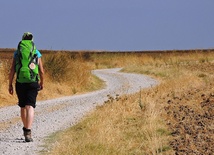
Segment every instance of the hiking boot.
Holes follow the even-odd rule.
[[[27,129],[23,127],[24,135],[26,143],[27,142],[33,142],[33,139],[31,137],[31,130],[29,129]]]

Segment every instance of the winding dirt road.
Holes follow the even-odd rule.
[[[44,139],[49,135],[57,131],[65,129],[75,124],[88,112],[94,109],[97,105],[101,105],[108,99],[107,95],[111,95],[113,98],[117,94],[121,95],[125,94],[129,94],[137,92],[142,88],[150,87],[157,84],[157,81],[149,77],[143,75],[123,73],[119,72],[122,69],[118,68],[113,69],[95,70],[91,72],[106,82],[106,88],[101,90],[81,95],[72,96],[49,100],[37,102],[37,107],[35,110],[35,119],[33,125],[32,135],[33,135],[34,142],[29,143],[25,143],[23,137],[22,128],[22,124],[20,118],[19,110],[18,106],[14,106],[2,108],[0,110],[0,155],[35,155],[40,153],[38,152],[46,149],[42,146],[44,143]]]

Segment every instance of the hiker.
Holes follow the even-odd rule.
[[[22,39],[19,43],[17,49],[14,53],[12,64],[9,75],[9,87],[8,91],[12,96],[14,92],[13,87],[13,81],[15,73],[16,75],[16,81],[15,88],[18,99],[18,106],[20,107],[21,111],[21,119],[23,123],[23,131],[26,143],[27,142],[32,142],[33,140],[31,136],[31,129],[34,117],[34,109],[36,106],[36,100],[38,93],[38,91],[43,89],[44,71],[41,58],[41,54],[36,48],[33,41],[33,37],[32,33],[28,32],[27,32],[23,34]]]

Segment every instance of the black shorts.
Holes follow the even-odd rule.
[[[33,107],[34,109],[36,106],[36,97],[37,99],[39,85],[38,82],[30,83],[22,83],[16,82],[16,92],[19,102],[18,100],[18,105],[21,107],[26,107],[24,106],[29,105]]]

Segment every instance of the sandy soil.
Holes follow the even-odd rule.
[[[43,146],[45,137],[51,134],[58,131],[63,130],[77,123],[85,115],[90,111],[94,109],[97,105],[101,105],[108,100],[107,94],[116,97],[117,93],[118,95],[129,94],[137,92],[142,88],[151,87],[157,84],[157,81],[149,77],[143,75],[135,74],[121,73],[119,72],[120,68],[114,69],[96,70],[92,72],[106,82],[106,88],[101,90],[81,95],[70,96],[61,98],[37,102],[37,106],[35,110],[35,118],[32,129],[32,135],[35,142],[28,143],[24,142],[24,139],[22,129],[22,124],[20,118],[19,110],[18,106],[5,107],[0,109],[0,155],[32,155],[39,154],[39,150],[40,151],[47,149]]]

